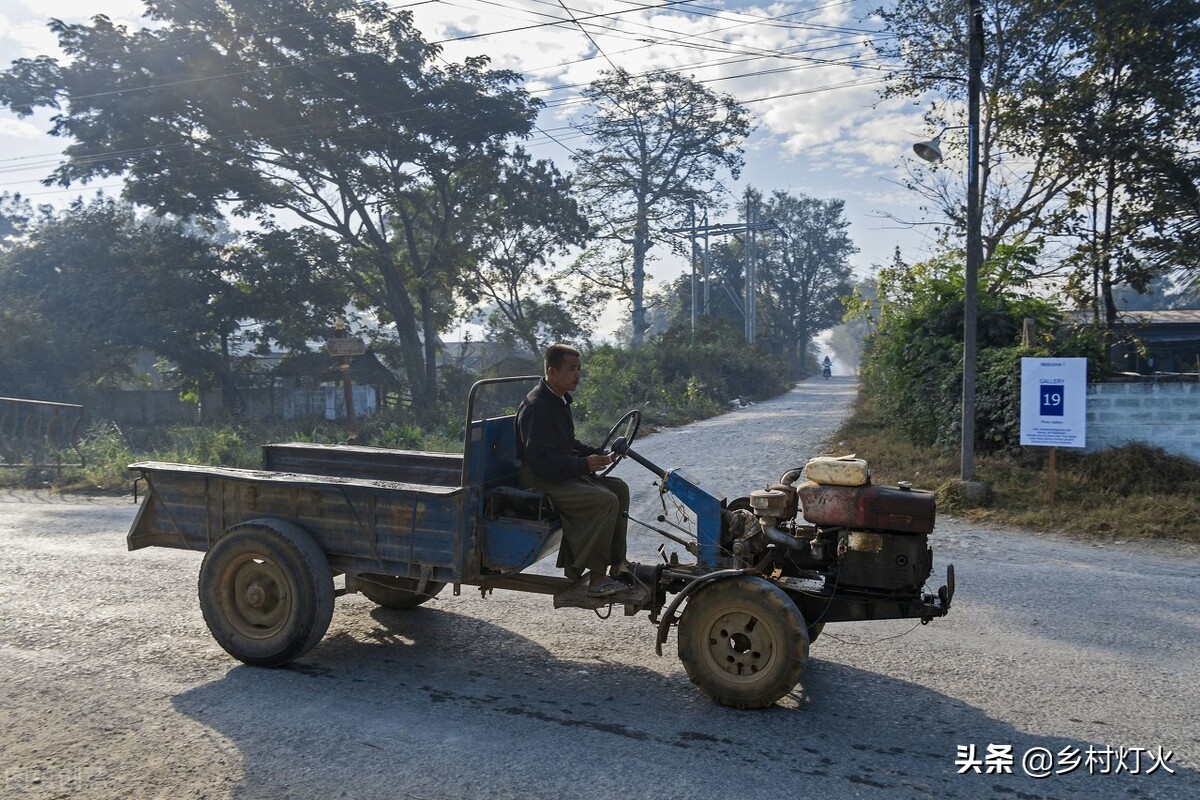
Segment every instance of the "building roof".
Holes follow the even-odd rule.
[[[1118,324],[1142,326],[1153,325],[1178,324],[1195,324],[1200,325],[1200,309],[1171,309],[1169,310],[1149,310],[1119,311],[1117,319]],[[1066,316],[1070,321],[1078,323],[1086,323],[1092,320],[1094,313],[1090,310],[1085,309],[1068,312]]]

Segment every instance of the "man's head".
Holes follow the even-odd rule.
[[[575,390],[579,383],[581,362],[579,351],[568,345],[559,343],[550,346],[547,350],[545,356],[545,378],[552,391],[559,396]]]

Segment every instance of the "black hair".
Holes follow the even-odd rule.
[[[546,351],[544,359],[545,367],[547,371],[552,368],[559,368],[568,355],[580,356],[579,351],[569,345],[561,343],[557,343],[550,346]]]

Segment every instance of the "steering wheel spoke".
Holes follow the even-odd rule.
[[[600,448],[604,454],[610,454],[613,443],[620,438],[624,438],[627,445],[631,445],[635,439],[640,427],[641,414],[639,410],[633,409],[625,414],[610,430]],[[624,452],[617,454],[613,462],[598,475],[605,478],[624,457]]]

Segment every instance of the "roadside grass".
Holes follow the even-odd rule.
[[[959,475],[959,453],[911,445],[871,403],[860,395],[850,419],[830,438],[834,454],[855,453],[869,462],[876,484],[910,481],[916,488],[937,490],[939,511],[970,519],[1048,530],[1065,531],[1108,539],[1169,538],[1200,543],[1200,463],[1139,444],[1090,455],[1060,449],[1057,454],[1055,505],[1049,508],[1047,485],[1047,450],[1039,448],[992,455],[976,454],[976,476],[989,484],[993,497],[982,507],[966,507],[947,489]],[[49,488],[65,492],[128,492],[133,481],[126,465],[145,460],[255,468],[261,464],[261,445],[270,442],[297,441],[320,443],[345,442],[342,424],[318,420],[270,423],[234,419],[222,423],[122,429],[110,421],[94,424],[79,443],[87,465],[25,469],[0,468],[0,487]],[[403,449],[461,453],[461,424],[427,430],[412,420],[393,413],[363,422],[370,444]],[[68,450],[62,460],[68,461],[76,456]]]
[[[79,455],[72,450],[61,451],[58,459],[64,466],[55,466],[55,458],[45,459],[45,465],[33,468],[0,468],[0,487],[56,490],[63,492],[121,493],[130,491],[134,475],[127,470],[129,464],[141,461],[156,461],[253,469],[261,466],[262,445],[274,442],[345,443],[347,437],[343,422],[332,423],[321,419],[270,422],[236,418],[213,423],[160,426],[120,426],[110,421],[94,422],[80,438],[79,449],[85,465],[78,466]],[[362,428],[372,445],[403,449],[461,452],[461,433],[439,429],[425,430],[415,424],[392,417],[364,420]]]
[[[975,520],[1022,526],[1038,530],[1063,531],[1112,540],[1167,538],[1200,543],[1200,463],[1138,443],[1093,454],[1060,449],[1056,453],[1055,507],[1048,506],[1048,451],[1044,448],[1024,448],[1016,452],[975,455],[975,476],[989,485],[992,497],[981,507],[965,507],[950,490],[960,471],[959,453],[915,446],[908,442],[871,403],[860,395],[851,418],[831,437],[835,454],[855,453],[868,461],[876,484],[892,484],[905,479],[916,487],[938,491],[938,512]]]

